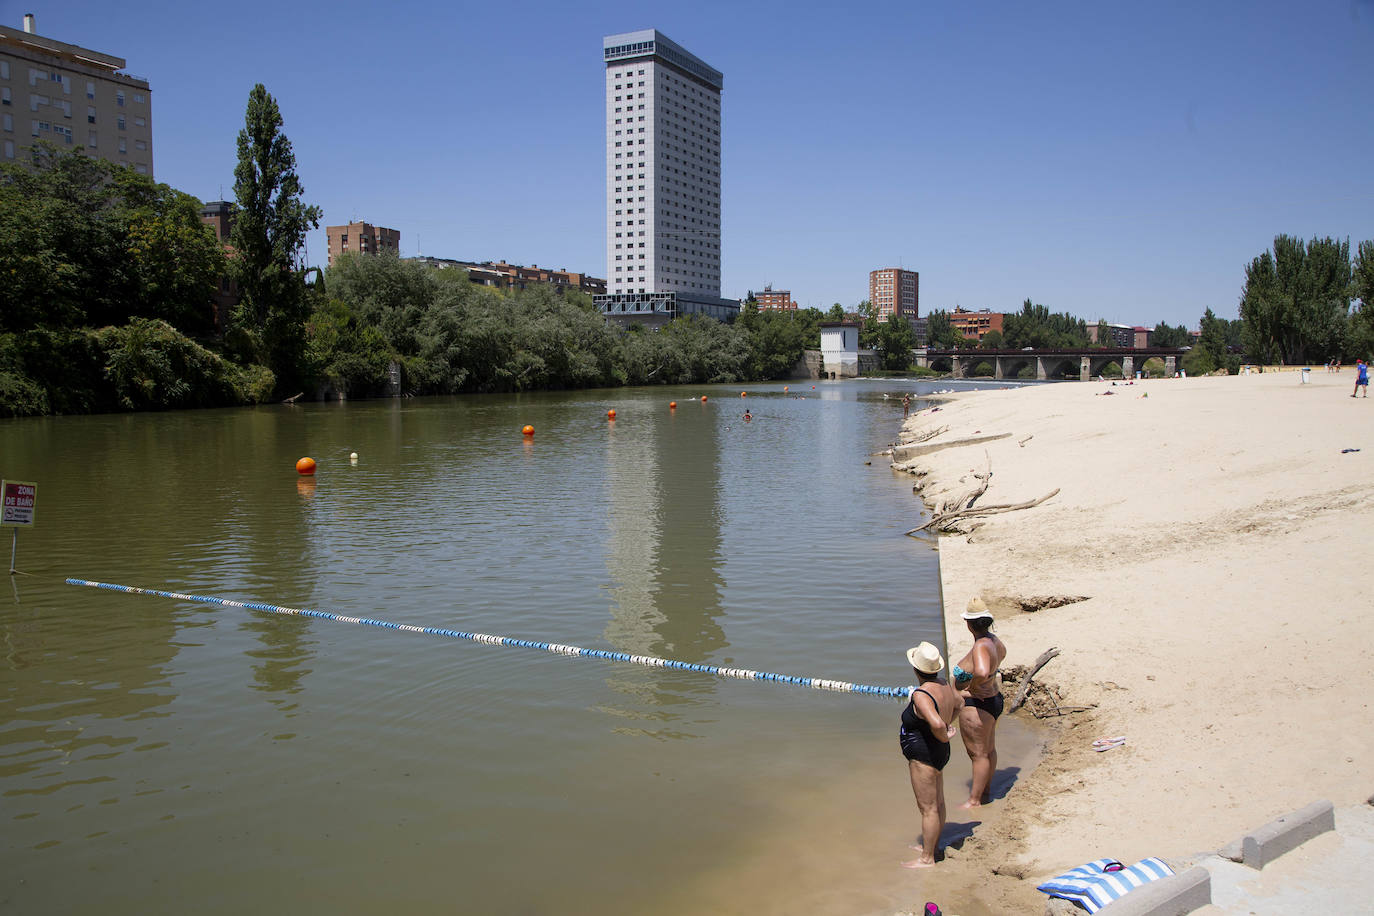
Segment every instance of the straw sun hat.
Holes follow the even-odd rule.
[[[906,657],[915,670],[928,674],[937,674],[944,668],[944,660],[937,648],[929,642],[922,642],[917,646],[907,650]]]
[[[974,597],[969,602],[966,611],[960,615],[965,620],[975,620],[986,619],[991,622],[994,618],[992,613],[984,601],[981,597]]]

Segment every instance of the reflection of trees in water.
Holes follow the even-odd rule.
[[[253,665],[254,689],[287,695],[296,693],[303,689],[301,679],[313,669],[302,666],[312,655],[308,647],[315,643],[309,637],[310,622],[303,618],[263,614],[241,627],[247,632],[253,633],[262,644],[262,648],[249,650],[245,654],[256,661]],[[289,713],[296,707],[294,703],[288,704],[285,697],[273,697],[270,702]],[[263,612],[249,612],[257,615]]]
[[[611,502],[607,568],[615,582],[610,618],[604,632],[608,642],[621,651],[699,662],[707,661],[728,644],[718,621],[723,583],[719,573],[721,542],[718,496],[718,446],[713,415],[698,413],[655,424],[636,437],[621,437],[611,442],[607,458]],[[678,721],[682,715],[669,707],[693,703],[685,695],[713,692],[714,679],[689,673],[623,666],[606,679],[609,686],[635,700],[629,707],[603,707],[603,711],[623,718],[663,722]],[[624,726],[616,731],[666,738],[686,736],[681,731]]]
[[[146,717],[171,715],[165,708],[176,698],[168,685],[175,627],[170,608],[138,607],[134,598],[123,608],[111,593],[57,593],[58,586],[24,587],[20,598],[35,602],[0,606],[0,640],[3,644],[3,689],[0,695],[0,784],[4,795],[45,795],[75,784],[114,781],[104,772],[108,761],[136,744],[143,729],[127,723]]]

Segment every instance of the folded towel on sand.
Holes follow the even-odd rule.
[[[1083,865],[1050,879],[1039,885],[1037,889],[1051,896],[1067,899],[1085,908],[1089,913],[1093,913],[1139,886],[1174,874],[1173,870],[1160,859],[1152,857],[1142,860],[1134,865],[1124,867],[1115,860],[1103,858]]]

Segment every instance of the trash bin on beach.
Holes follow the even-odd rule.
[[[1300,370],[1300,384],[1305,384],[1309,383],[1309,379],[1310,367],[1305,367]]]

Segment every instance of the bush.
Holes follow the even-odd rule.
[[[0,334],[0,372],[7,377],[0,395],[0,412],[13,416],[55,413],[60,414],[83,413],[110,408],[109,398],[103,394],[104,384],[101,355],[87,332],[80,330],[53,330],[38,328],[15,334]]]

